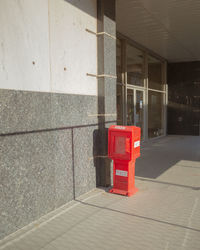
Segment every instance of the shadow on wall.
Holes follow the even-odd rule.
[[[90,0],[62,0],[70,4],[86,13],[91,16],[95,18],[97,18],[97,5],[99,1],[99,0],[92,1]],[[115,2],[110,0],[106,2],[106,4],[107,8],[104,9],[105,13],[104,14],[111,20],[115,22],[115,16],[113,16],[113,12],[109,10],[112,10],[113,8],[113,3]],[[91,9],[92,3],[94,8],[92,8]]]
[[[91,1],[74,0],[73,0],[63,0],[66,2],[81,10],[91,16],[95,18],[97,17],[96,14],[96,4],[94,4],[95,9],[91,8]]]
[[[137,159],[136,164],[136,171],[135,173],[137,177],[151,178],[155,179],[171,168],[175,165],[182,167],[187,167],[194,168],[194,163],[189,164],[185,164],[179,163],[186,161],[197,162],[198,167],[200,170],[200,156],[199,152],[200,144],[200,137],[196,136],[168,136],[157,140],[148,142],[141,147],[141,157]]]
[[[108,157],[107,154],[108,156],[108,129],[104,127],[94,131],[93,136],[93,152],[94,166],[96,169],[96,185],[99,186],[106,186],[104,187],[110,186],[112,181],[111,182],[112,177],[111,174],[111,161]]]

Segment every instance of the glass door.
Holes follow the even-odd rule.
[[[141,128],[141,138],[144,139],[144,134],[143,136],[144,130],[144,91],[138,90],[134,90],[135,94],[135,123],[134,125]]]
[[[134,125],[134,90],[132,89],[127,89],[127,125],[129,126]]]
[[[127,89],[127,125],[131,126],[136,126],[141,128],[141,139],[144,139],[144,92],[143,90],[133,89]]]

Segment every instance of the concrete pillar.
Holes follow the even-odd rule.
[[[98,141],[99,142],[98,149],[98,154],[96,168],[97,166],[97,185],[103,186],[107,186],[111,185],[112,179],[112,174],[111,161],[107,157],[107,133],[108,127],[112,124],[116,124],[116,33],[115,10],[115,0],[98,0],[97,5],[98,11],[97,15],[98,19],[97,32],[98,30],[98,75],[102,77],[98,77],[98,118],[99,122]]]

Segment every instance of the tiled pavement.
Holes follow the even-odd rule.
[[[105,249],[128,249],[135,250],[139,249],[166,250],[177,250],[182,249],[195,250],[200,250],[200,137],[178,136],[171,136],[147,143],[143,146],[141,158],[136,161],[136,184],[139,189],[138,193],[131,197],[126,197],[112,194],[100,189],[96,189],[48,215],[26,228],[12,235],[0,243],[0,249],[11,250],[37,250],[39,249],[48,250]]]

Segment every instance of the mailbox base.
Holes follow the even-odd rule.
[[[112,193],[121,195],[128,196],[129,197],[133,195],[137,192],[138,192],[138,188],[135,187],[133,190],[129,191],[122,190],[114,188],[110,189],[109,192]]]
[[[118,160],[114,160],[113,165],[113,188],[108,192],[113,193],[127,196],[131,196],[137,192],[138,190],[135,186],[135,161],[128,161],[130,162]]]

